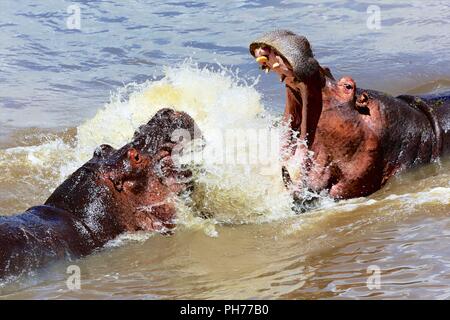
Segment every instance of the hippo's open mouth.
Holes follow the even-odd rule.
[[[292,129],[300,133],[299,138],[306,141],[308,148],[312,145],[314,138],[315,132],[322,108],[322,95],[321,90],[325,83],[325,79],[324,74],[327,72],[321,68],[319,64],[314,58],[309,42],[306,38],[285,30],[277,30],[264,35],[259,39],[250,44],[250,53],[254,56],[256,60],[267,73],[272,70],[280,75],[280,81],[285,83],[287,88],[287,97],[285,115],[289,115]]]
[[[293,71],[292,67],[285,57],[274,48],[263,44],[260,46],[255,47],[252,52],[257,62],[261,65],[261,69],[268,73],[272,70],[280,75],[280,82],[283,82],[287,79],[286,83],[293,84],[295,80],[295,75]]]

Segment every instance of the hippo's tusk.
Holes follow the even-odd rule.
[[[266,69],[264,70],[267,75],[270,71],[271,70],[267,67],[268,68],[264,68]]]
[[[272,67],[274,69],[278,68],[279,66],[280,68],[280,63],[277,62],[273,64]]]
[[[256,58],[256,61],[259,63],[266,63],[268,62],[268,58],[265,56],[260,56]]]

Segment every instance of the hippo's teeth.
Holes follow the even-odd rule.
[[[266,74],[268,74],[270,70],[269,68],[265,68],[265,70],[264,70]]]
[[[259,63],[266,63],[268,62],[268,58],[265,56],[260,56],[256,58],[256,61]]]
[[[281,75],[280,80],[280,82],[284,82],[284,81],[286,77],[285,75]]]
[[[280,67],[280,64],[277,62],[273,64],[272,67],[274,69]]]

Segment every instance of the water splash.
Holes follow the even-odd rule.
[[[261,97],[254,87],[258,79],[243,79],[235,71],[219,66],[201,68],[189,60],[177,67],[166,67],[162,78],[140,84],[132,83],[125,86],[112,95],[110,102],[104,105],[93,118],[78,126],[74,144],[68,144],[58,139],[34,146],[9,149],[0,151],[0,167],[4,170],[18,169],[17,178],[26,170],[33,170],[36,174],[32,177],[28,177],[28,183],[34,185],[39,178],[46,184],[46,195],[87,160],[98,145],[106,143],[118,148],[128,142],[137,128],[148,121],[159,109],[167,107],[186,112],[193,117],[206,138],[206,147],[202,159],[194,164],[203,168],[198,174],[195,191],[193,196],[194,204],[182,215],[181,224],[202,226],[209,235],[215,236],[214,223],[251,223],[275,220],[292,214],[290,197],[282,185],[277,155],[270,155],[262,169],[260,163],[231,163],[227,160],[241,157],[250,158],[259,140],[245,140],[251,144],[224,149],[223,157],[226,161],[217,161],[217,146],[224,144],[226,131],[239,130],[267,133],[274,129],[272,124],[278,120],[266,112],[261,102]],[[201,220],[193,217],[200,213],[213,217],[215,222],[207,225]],[[2,176],[0,183],[7,188],[11,188],[11,177]],[[52,174],[46,174],[50,167]]]
[[[162,78],[140,84],[132,83],[125,86],[112,95],[110,102],[104,105],[93,118],[86,121],[77,128],[75,136],[68,140],[60,137],[43,140],[41,144],[0,150],[0,186],[4,191],[0,196],[0,207],[3,213],[26,208],[43,202],[57,185],[91,157],[92,153],[98,145],[106,143],[118,148],[128,142],[137,128],[148,121],[159,109],[167,107],[186,112],[194,118],[204,135],[206,144],[201,156],[191,161],[196,179],[196,187],[189,204],[181,200],[178,206],[178,223],[180,227],[200,229],[210,236],[218,236],[215,226],[219,224],[234,224],[265,223],[295,216],[291,209],[292,200],[282,183],[278,152],[269,152],[263,155],[264,163],[250,161],[239,163],[240,157],[248,160],[256,153],[260,152],[264,143],[250,135],[256,132],[279,134],[279,119],[266,111],[261,101],[261,96],[254,87],[258,79],[243,79],[235,72],[222,67],[200,67],[189,60],[177,67],[166,67]],[[423,190],[419,193],[375,200],[366,198],[342,202],[338,204],[324,196],[320,197],[320,208],[315,211],[322,216],[332,213],[339,214],[356,210],[361,207],[388,206],[391,201],[421,204],[444,199],[448,203],[447,188],[443,189]],[[231,148],[225,143],[227,129],[241,134],[240,139],[246,143]],[[302,224],[304,219],[298,219],[296,224]]]

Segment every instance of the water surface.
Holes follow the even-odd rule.
[[[335,76],[352,75],[360,87],[368,87],[392,93],[434,93],[450,89],[450,6],[447,1],[384,1],[378,3],[381,10],[381,30],[367,28],[367,7],[373,3],[358,1],[160,1],[19,1],[5,0],[0,6],[0,213],[13,214],[43,202],[64,178],[91,156],[96,145],[106,142],[118,147],[127,141],[136,127],[145,122],[161,107],[170,106],[190,112],[206,134],[215,128],[267,128],[282,113],[284,101],[283,90],[274,75],[262,76],[248,52],[248,43],[263,32],[276,28],[287,28],[307,36],[321,64],[331,67]],[[180,208],[180,223],[175,235],[141,234],[124,236],[97,253],[76,262],[82,269],[82,291],[69,291],[65,285],[67,263],[63,262],[14,282],[0,284],[1,298],[270,298],[450,298],[450,256],[447,245],[450,235],[450,160],[443,159],[438,163],[412,170],[392,179],[386,187],[370,197],[340,202],[324,201],[321,207],[305,215],[295,216],[290,210],[289,198],[281,188],[277,169],[262,175],[257,166],[249,167],[213,165],[207,168],[210,175],[199,177],[198,189],[205,191],[197,199],[199,206],[215,213],[215,218],[205,222]],[[81,30],[67,29],[67,6],[78,2],[81,12]],[[368,266],[379,266],[382,276],[380,289],[369,290],[366,284]]]

